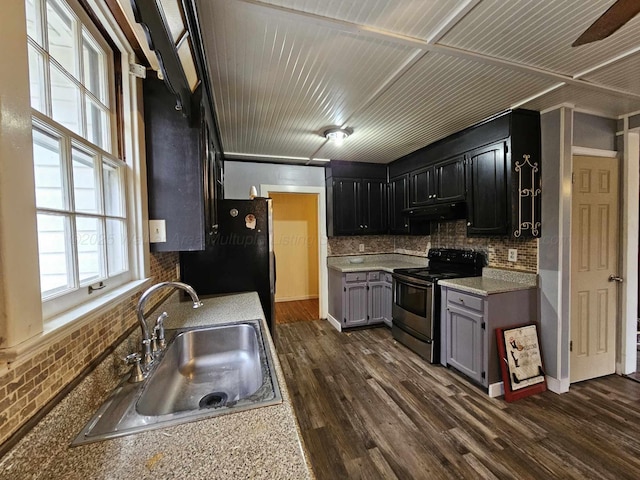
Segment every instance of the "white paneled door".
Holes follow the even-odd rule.
[[[619,183],[618,158],[578,157],[573,159],[572,225],[571,230],[571,316],[570,379],[572,383],[609,374],[615,373],[615,348],[618,305],[619,265],[618,251],[619,239]]]

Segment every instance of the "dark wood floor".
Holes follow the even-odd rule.
[[[337,332],[324,320],[279,325],[278,330],[278,352],[313,469],[318,479],[469,479],[473,478],[534,479],[584,478],[640,479],[640,384],[616,375],[573,385],[569,393],[561,395],[548,392],[509,404],[500,399],[493,399],[446,368],[429,365],[392,339],[388,329],[380,328],[344,333]]]
[[[299,301],[279,302],[275,303],[276,320],[276,324],[292,323],[296,322],[318,320],[319,318],[319,302],[317,298],[315,299],[303,300]]]

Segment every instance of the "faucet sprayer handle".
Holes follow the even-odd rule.
[[[145,376],[143,372],[142,368],[140,364],[142,357],[139,353],[131,353],[124,358],[125,363],[129,365],[134,365],[130,375],[129,382],[136,383],[144,380]]]

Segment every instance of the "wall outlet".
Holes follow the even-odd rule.
[[[362,243],[360,243],[359,246],[359,252],[364,252],[365,250],[365,245]]]
[[[149,220],[149,243],[161,243],[166,242],[166,224],[165,220]]]
[[[508,261],[511,262],[517,262],[517,249],[509,249],[508,252]]]

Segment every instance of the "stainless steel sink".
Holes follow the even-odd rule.
[[[259,345],[256,330],[249,325],[241,324],[190,331],[179,334],[168,348],[161,363],[148,381],[137,403],[137,411],[143,415],[164,415],[182,411],[197,410],[201,408],[215,408],[232,405],[242,399],[247,399],[257,392],[263,383],[263,379]]]
[[[163,355],[152,368],[147,378],[141,383],[130,383],[125,379],[110,396],[71,444],[73,446],[230,413],[282,402],[278,383],[275,374],[272,353],[264,339],[260,320],[252,320],[203,328],[172,330],[167,330],[168,345]]]

